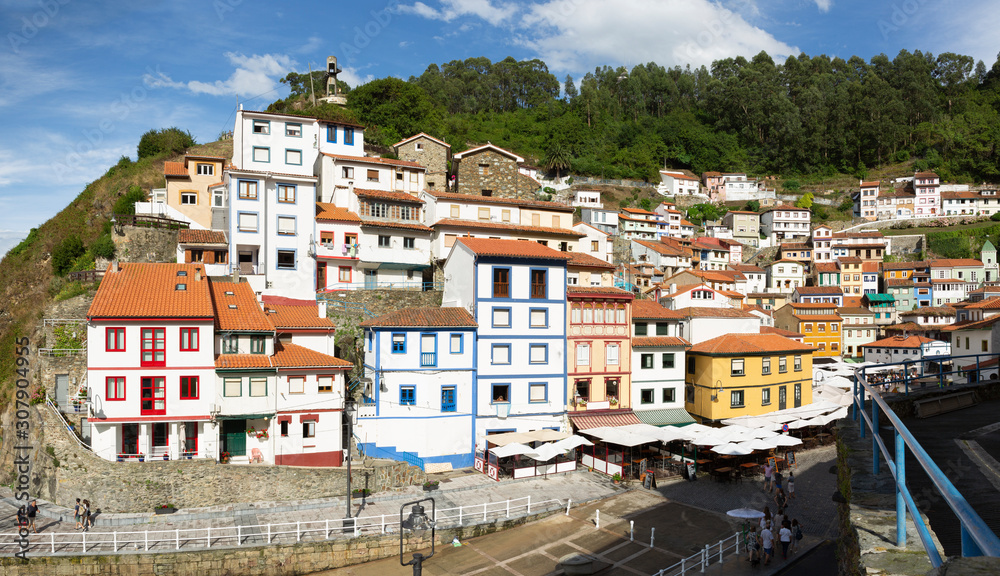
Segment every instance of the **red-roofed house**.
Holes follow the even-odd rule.
[[[951,345],[947,342],[932,339],[918,335],[910,335],[908,336],[893,336],[862,345],[865,361],[881,364],[885,364],[920,360],[926,357],[941,356],[951,356]]]
[[[319,242],[316,248],[317,272],[316,291],[341,290],[362,287],[364,283],[364,270],[359,267],[360,259],[361,218],[346,208],[327,203],[316,203],[316,230],[319,237]]]
[[[225,232],[218,230],[190,229],[183,229],[178,231],[176,258],[178,263],[203,263],[206,274],[210,276],[218,276],[227,275],[230,271],[228,260],[228,241]]]
[[[761,217],[761,232],[771,239],[772,245],[785,241],[805,241],[810,237],[811,231],[810,219],[811,215],[810,210],[788,205],[778,205],[764,211]]]
[[[697,177],[678,170],[660,170],[661,182],[657,190],[660,194],[667,196],[688,195],[696,195],[700,194],[700,183]]]
[[[859,210],[857,210],[861,217],[871,221],[877,220],[877,209],[880,184],[879,180],[873,181],[869,181],[859,180],[860,189],[859,196]]]
[[[447,178],[448,163],[451,158],[451,147],[448,143],[422,132],[393,144],[393,148],[398,158],[402,160],[413,162],[426,167],[426,188],[430,190],[446,190],[448,186]]]
[[[936,173],[930,172],[915,172],[913,179],[913,187],[915,195],[915,213],[917,217],[936,215],[942,213],[941,197],[940,190],[940,178]]]

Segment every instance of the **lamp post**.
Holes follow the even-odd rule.
[[[425,498],[403,504],[400,509],[400,562],[402,566],[413,566],[413,576],[422,576],[422,563],[435,555],[435,533],[436,503],[433,498]],[[423,534],[429,528],[431,532],[431,553],[426,556],[418,552],[413,553],[411,561],[404,562],[403,549],[404,530],[409,530],[418,536]],[[423,503],[429,501],[431,505],[431,517],[427,516]],[[411,506],[409,516],[404,520],[403,516],[407,508]]]
[[[354,525],[351,508],[352,502],[351,477],[351,444],[353,436],[352,428],[353,418],[356,408],[354,400],[349,397],[345,399],[343,412],[347,420],[347,437],[346,452],[345,456],[347,465],[347,485],[346,514],[344,524],[345,532],[349,529],[353,531]]]

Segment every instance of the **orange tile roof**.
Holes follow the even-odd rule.
[[[363,219],[360,226],[367,227],[380,227],[404,229],[416,230],[426,232],[433,232],[431,228],[416,222],[404,222],[381,220]]]
[[[362,220],[357,215],[346,208],[336,206],[330,203],[316,203],[316,221],[353,222],[359,222]]]
[[[414,195],[404,192],[394,192],[360,188],[354,188],[354,194],[360,198],[371,198],[388,200],[402,202],[423,204],[425,202]]]
[[[688,317],[693,318],[747,318],[760,319],[752,313],[743,310],[732,308],[687,307],[676,310],[680,317],[684,318]]]
[[[447,226],[474,229],[493,230],[506,230],[514,232],[535,233],[539,233],[577,238],[585,237],[587,234],[580,233],[568,228],[557,228],[484,221],[445,218],[437,221],[433,226],[436,227]]]
[[[668,256],[674,256],[689,257],[693,254],[690,249],[685,248],[661,242],[642,240],[633,240],[633,242],[637,243],[654,251],[660,254]]]
[[[619,288],[600,286],[575,286],[571,285],[567,287],[567,295],[570,297],[577,296],[582,297],[605,296],[631,300],[635,296],[630,292]]]
[[[321,353],[299,345],[278,341],[275,345],[275,349],[272,361],[273,365],[278,368],[320,368],[349,369],[353,368],[353,364],[345,360],[329,355]]]
[[[843,290],[838,286],[800,286],[795,289],[795,291],[803,295],[821,295],[825,294],[832,295],[843,295]]]
[[[632,316],[633,320],[663,319],[679,319],[682,317],[677,312],[666,308],[654,300],[641,299],[633,301],[632,310]]]
[[[835,273],[839,271],[837,263],[831,262],[823,262],[814,264],[815,270],[819,273]]]
[[[228,244],[225,232],[214,230],[188,229],[182,229],[178,231],[178,244]]]
[[[876,347],[901,348],[917,348],[926,343],[933,342],[936,340],[920,335],[911,335],[907,337],[897,336],[888,337],[860,346],[865,348]]]
[[[809,346],[776,334],[757,333],[759,334],[728,334],[711,339],[695,345],[688,351],[692,353],[699,353],[709,355],[725,355],[766,354],[780,352],[792,352],[813,353],[813,348]]]
[[[915,261],[911,262],[885,262],[881,265],[884,270],[909,270],[926,267],[927,263],[923,261]]]
[[[839,322],[844,319],[838,314],[825,315],[793,314],[792,316],[802,322],[822,321],[823,322]]]
[[[911,278],[905,279],[900,279],[890,278],[885,280],[885,284],[889,287],[908,286],[913,286],[915,281]]]
[[[760,267],[755,265],[743,264],[735,264],[729,263],[728,268],[741,273],[764,273],[764,270]]]
[[[314,328],[332,330],[337,327],[328,317],[319,317],[318,306],[314,303],[297,305],[265,303],[264,311],[268,319],[275,328],[279,330],[283,329]]]
[[[970,304],[965,308],[970,309],[995,310],[1000,310],[1000,297],[995,297],[988,299],[972,304]]]
[[[569,205],[553,202],[507,198],[479,196],[467,194],[452,193],[435,190],[425,190],[424,193],[439,199],[460,201],[465,202],[499,205],[507,205],[532,208],[541,208],[566,212],[574,212],[575,208]]]
[[[649,336],[645,337],[632,337],[632,348],[661,347],[670,347],[691,346],[688,341],[680,337],[662,336]]]
[[[923,172],[917,172],[914,174],[914,178],[940,178],[936,173],[929,171]]]
[[[263,354],[222,354],[215,357],[215,367],[218,369],[244,369],[267,368],[273,368],[274,364],[270,356]]]
[[[261,308],[251,286],[246,282],[233,283],[221,277],[213,277],[211,283],[211,294],[216,316],[215,323],[216,330],[225,331],[273,331],[274,327]]]
[[[879,272],[879,262],[862,262],[862,272],[868,273]]]
[[[409,308],[393,311],[363,322],[360,326],[366,327],[477,327],[478,325],[473,317],[466,309],[458,307],[427,307],[425,308]]]
[[[416,139],[420,137],[424,137],[444,146],[450,149],[451,145],[443,141],[433,137],[423,132],[419,133],[404,139],[392,145],[394,148],[404,144],[412,140]]]
[[[165,161],[163,170],[164,176],[189,176],[188,170],[184,162]]]
[[[341,155],[328,153],[323,153],[323,155],[334,159],[348,161],[371,164],[409,167],[426,170],[424,166],[418,163],[410,161],[376,157],[361,157],[345,155]]]
[[[876,187],[880,185],[880,181],[862,181],[860,185],[862,187]]]
[[[603,260],[588,254],[581,252],[570,252],[570,259],[567,266],[610,269],[613,270],[615,266]]]
[[[121,264],[121,269],[115,272],[111,266],[105,274],[88,312],[88,318],[212,318],[214,314],[209,288],[209,281],[202,264],[135,263]],[[176,289],[179,284],[185,284],[185,290]]]
[[[656,215],[655,213],[644,209],[632,208],[625,207],[620,209],[628,213],[639,214],[652,215]]]
[[[781,336],[788,338],[804,338],[804,335],[794,331],[782,329],[774,327],[767,326],[763,326],[759,329],[761,334],[773,334]]]
[[[977,259],[961,258],[963,259],[945,259],[931,260],[928,264],[932,267],[960,267],[983,266],[983,262]]]
[[[926,307],[916,308],[912,310],[898,313],[901,316],[941,316],[956,317],[956,310],[949,306],[937,306],[935,307]],[[995,298],[993,304],[988,306],[978,306],[978,304],[984,304],[991,301],[989,300],[967,306],[967,308],[977,308],[991,309],[994,307],[1000,309],[1000,298]]]
[[[463,237],[455,242],[462,244],[476,254],[480,256],[558,260],[565,261],[571,259],[568,254],[552,249],[535,242],[523,240],[512,240]]]

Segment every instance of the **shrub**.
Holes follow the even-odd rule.
[[[1000,212],[997,212],[990,217],[991,220],[994,221],[1000,222]]]
[[[73,235],[66,238],[58,245],[54,249],[52,255],[52,263],[53,271],[58,275],[64,275],[72,266],[75,260],[84,254],[85,250],[82,240],[77,235]]]
[[[21,254],[35,243],[38,238],[38,233],[37,228],[32,228],[27,237],[8,252],[9,255],[14,256]]]
[[[786,180],[783,184],[783,189],[789,192],[795,192],[799,191],[801,187],[801,183],[797,180]]]
[[[186,149],[196,144],[193,136],[188,132],[183,131],[175,127],[157,130],[153,129],[145,133],[141,138],[137,148],[138,159],[166,153],[175,154],[181,153]]]
[[[100,257],[109,260],[113,258],[115,250],[115,245],[110,234],[105,234],[101,236],[91,245],[90,250],[95,257]]]
[[[113,213],[118,214],[126,214],[130,215],[135,214],[135,202],[145,201],[147,197],[146,193],[139,185],[130,185],[126,193],[117,199],[113,207]]]

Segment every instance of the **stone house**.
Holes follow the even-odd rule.
[[[394,144],[393,148],[396,155],[400,160],[415,162],[427,168],[426,181],[426,188],[432,190],[447,190],[448,164],[451,159],[451,145],[424,133],[419,133]]]
[[[518,198],[525,197],[535,191],[538,185],[536,181],[520,173],[518,165],[525,161],[522,157],[494,145],[488,144],[457,153],[452,158],[455,163],[453,170],[457,177],[457,192],[462,194],[508,198]]]

